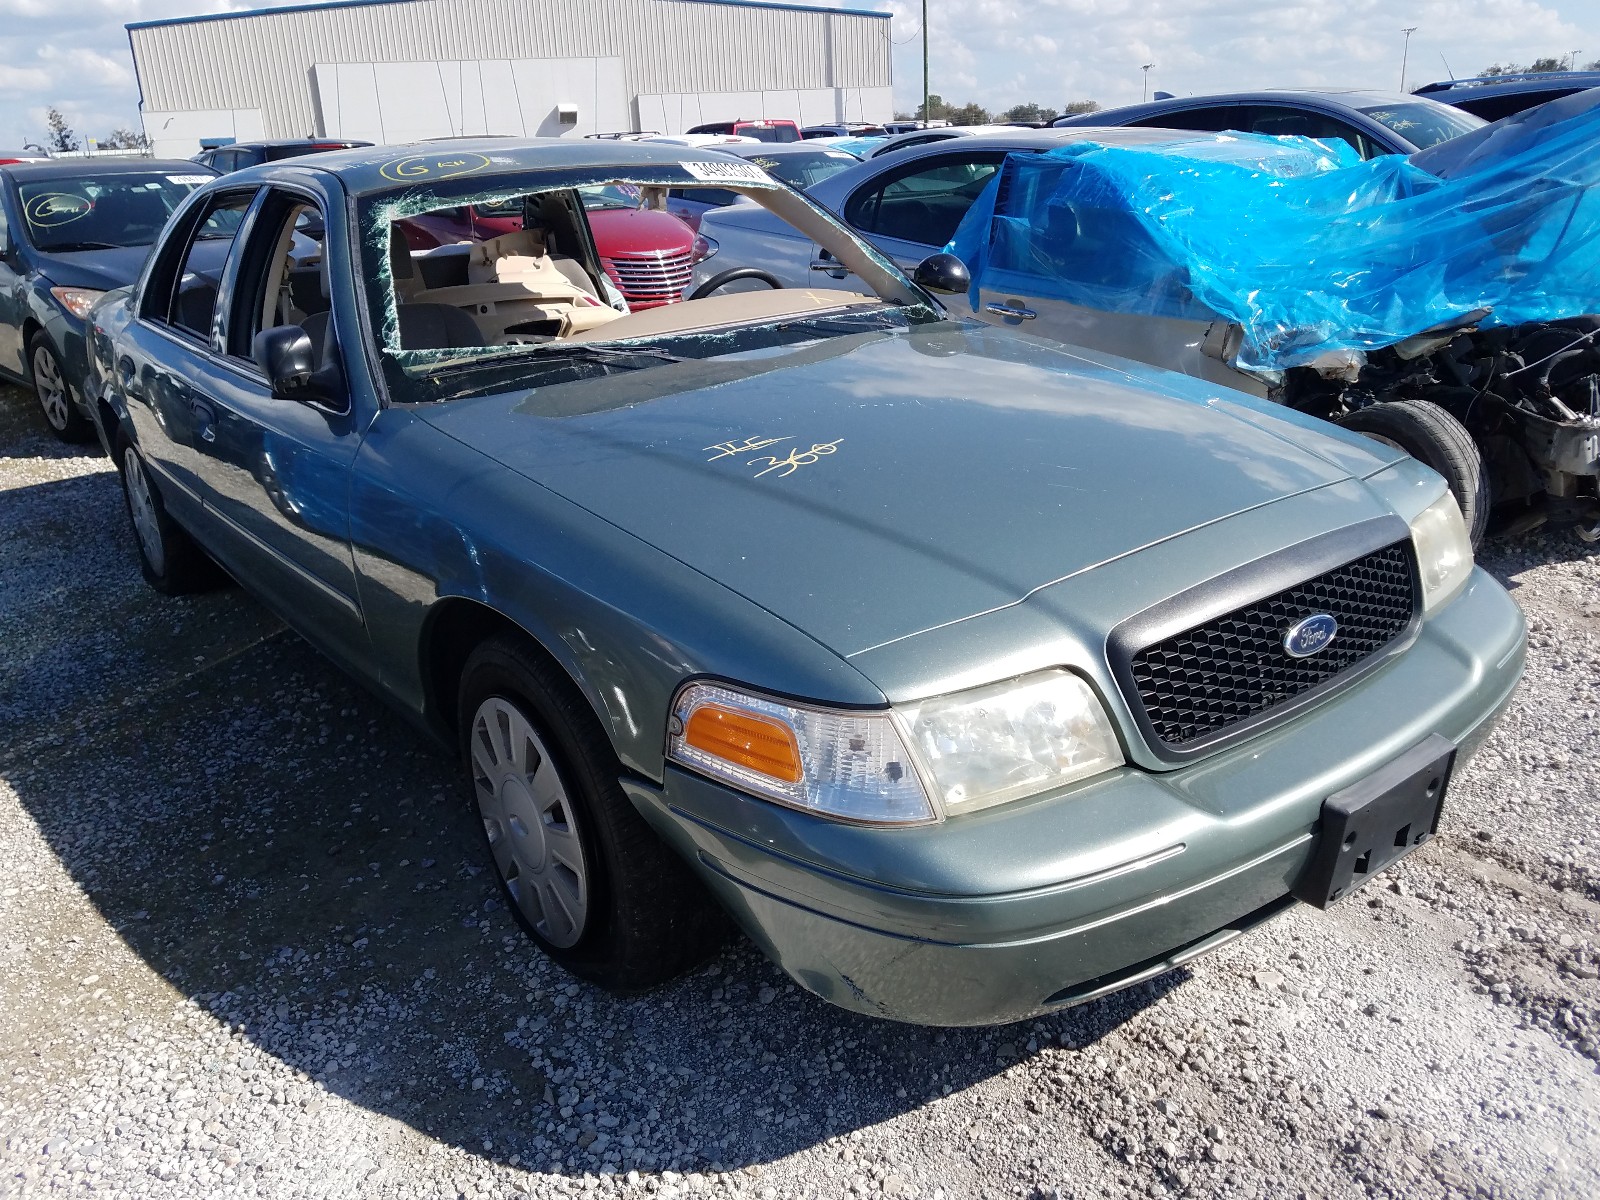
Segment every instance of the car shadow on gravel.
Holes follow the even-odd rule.
[[[772,1160],[974,1084],[1050,1042],[1086,1047],[1187,977],[1183,973],[1041,1021],[994,1030],[937,1031],[852,1016],[802,992],[741,938],[699,971],[651,994],[618,999],[561,973],[523,938],[502,905],[453,763],[294,636],[278,633],[109,712],[87,730],[31,747],[2,770],[57,855],[127,944],[174,988],[328,1091],[479,1155],[543,1171],[728,1169]],[[238,619],[262,624],[247,599],[237,596]]]

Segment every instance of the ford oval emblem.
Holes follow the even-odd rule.
[[[1319,652],[1328,646],[1337,635],[1338,625],[1334,617],[1323,612],[1306,617],[1293,625],[1284,634],[1283,645],[1287,654],[1294,658],[1306,658]]]

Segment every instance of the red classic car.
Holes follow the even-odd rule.
[[[695,233],[686,223],[666,212],[639,208],[635,197],[616,187],[582,188],[585,209],[603,270],[635,311],[679,301],[695,264]],[[466,241],[480,241],[522,229],[521,199],[499,204],[481,204],[438,210],[395,223],[404,230],[410,250],[418,251]]]

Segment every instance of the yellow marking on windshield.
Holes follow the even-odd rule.
[[[751,453],[785,440],[790,440],[789,436],[771,438],[750,437],[741,442],[729,441],[702,448],[717,451],[707,462],[716,461],[721,458]]]
[[[490,158],[477,154],[414,156],[388,161],[379,168],[379,172],[384,178],[403,183],[442,180],[479,172],[491,166]]]
[[[815,464],[822,457],[834,454],[844,439],[840,438],[832,442],[814,444],[807,450],[793,449],[786,457],[781,459],[771,456],[758,457],[749,461],[746,465],[753,466],[764,461],[769,465],[755,474],[759,478],[774,471],[779,471],[779,478],[791,475],[801,467]]]

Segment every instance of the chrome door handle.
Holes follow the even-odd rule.
[[[997,302],[989,302],[985,306],[987,312],[1006,318],[1016,320],[1031,320],[1037,318],[1037,313],[1032,309],[1018,305],[1013,305]]]
[[[810,270],[824,272],[836,279],[844,279],[849,273],[848,269],[836,259],[828,258],[820,258],[810,262]]]

